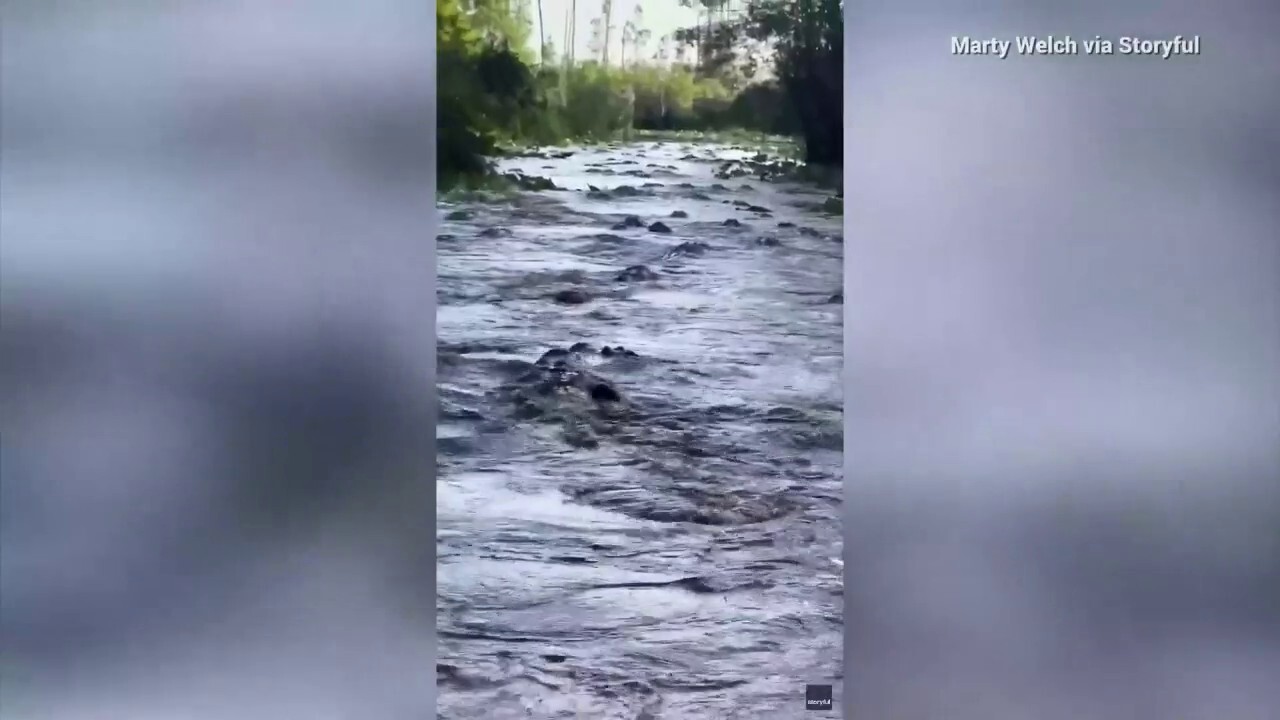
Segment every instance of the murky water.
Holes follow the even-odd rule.
[[[560,188],[493,204],[441,204],[445,220],[438,242],[439,312],[438,549],[439,705],[441,718],[802,718],[805,683],[838,684],[841,673],[841,241],[839,220],[814,209],[829,195],[798,184],[713,174],[725,161],[753,154],[723,146],[647,143],[504,161],[504,168],[552,179]]]

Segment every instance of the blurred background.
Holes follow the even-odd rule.
[[[852,718],[1153,718],[1262,720],[1280,708],[1276,608],[1280,606],[1280,262],[1276,209],[1280,54],[1272,41],[1278,10],[1268,3],[994,2],[966,5],[921,1],[862,4],[849,11],[846,68],[846,695]],[[950,54],[950,37],[1001,38],[1048,34],[1086,39],[1127,35],[1156,39],[1200,35],[1198,57],[958,57]]]
[[[403,2],[272,4],[241,2],[40,3],[5,2],[0,76],[3,143],[0,188],[3,445],[0,508],[0,698],[6,718],[423,718],[433,716],[433,274],[433,20],[430,4]]]

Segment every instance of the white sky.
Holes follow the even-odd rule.
[[[642,5],[644,12],[643,27],[651,31],[652,35],[645,49],[645,54],[650,56],[657,51],[659,38],[679,28],[693,25],[697,16],[693,9],[681,7],[676,0],[614,0],[613,22],[616,28],[611,39],[610,57],[616,59],[620,49],[621,28],[630,19],[637,5]],[[546,32],[555,48],[556,56],[563,56],[565,31],[572,0],[542,0],[543,15],[546,25]],[[580,60],[590,56],[587,48],[591,38],[591,20],[602,14],[602,0],[577,0],[577,23],[576,54]],[[536,50],[538,29],[537,0],[530,0],[530,10],[534,30],[531,43]]]

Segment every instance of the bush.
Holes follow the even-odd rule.
[[[437,5],[438,172],[442,189],[465,177],[485,174],[492,170],[487,159],[503,144],[553,145],[577,141],[608,140],[635,130],[691,131],[751,130],[772,134],[795,134],[800,127],[786,93],[774,83],[749,85],[736,95],[715,78],[699,77],[687,66],[662,67],[639,65],[623,68],[606,67],[594,62],[537,67],[531,53],[511,50],[526,45],[528,29],[517,14],[502,10],[506,5],[469,0],[465,13],[460,0],[441,0]]]

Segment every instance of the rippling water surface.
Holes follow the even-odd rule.
[[[838,683],[841,675],[841,242],[839,220],[815,210],[828,195],[800,184],[714,176],[721,162],[753,153],[715,144],[644,143],[503,161],[504,168],[550,178],[561,188],[488,204],[442,203],[443,226],[438,241],[439,310],[438,549],[439,706],[441,718],[802,718],[805,683]]]

